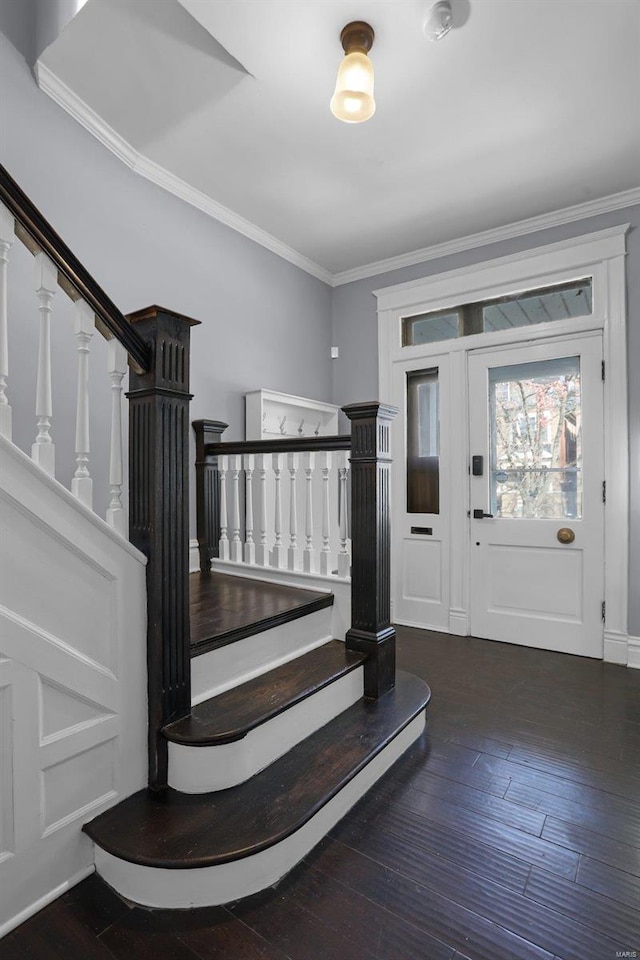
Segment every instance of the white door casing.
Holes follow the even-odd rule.
[[[604,478],[607,484],[604,541],[604,599],[607,605],[604,632],[604,659],[627,664],[629,473],[628,436],[625,259],[627,223],[612,228],[468,267],[374,291],[378,302],[379,397],[384,401],[398,402],[396,367],[416,362],[416,368],[428,368],[433,357],[448,353],[451,373],[461,382],[469,351],[602,331],[604,360],[607,372],[604,388]],[[404,347],[400,336],[403,317],[558,284],[591,275],[593,287],[593,307],[591,315],[493,333],[482,333],[443,342]],[[449,486],[451,505],[449,524],[451,555],[449,574],[449,632],[465,635],[469,633],[468,571],[469,567],[468,478],[456,468]],[[468,460],[467,387],[454,397],[449,412],[451,455],[457,465]],[[398,444],[403,432],[397,427],[394,433],[394,475],[405,470]],[[396,546],[392,556],[393,596],[397,593],[399,562]],[[464,543],[463,554],[456,557],[456,543]],[[399,505],[394,502],[394,523]],[[393,616],[399,622],[394,605]]]

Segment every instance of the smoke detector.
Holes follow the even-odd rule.
[[[425,21],[423,29],[428,40],[433,41],[441,40],[452,29],[452,16],[451,3],[447,0],[438,0],[430,10]]]

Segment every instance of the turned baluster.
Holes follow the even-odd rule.
[[[242,457],[238,455],[232,455],[230,459],[232,486],[232,512],[231,510],[232,521],[231,560],[234,562],[242,562],[243,557],[242,542],[240,534],[240,510],[239,479],[242,466]]]
[[[230,555],[230,546],[227,532],[228,528],[227,495],[227,476],[229,465],[229,456],[223,455],[219,459],[220,493],[220,527],[219,556],[221,560],[228,560]]]
[[[106,514],[106,522],[122,536],[127,536],[127,515],[122,502],[123,470],[122,413],[122,382],[127,369],[127,352],[120,342],[114,338],[107,343],[107,369],[111,384],[111,424],[109,470],[109,504]]]
[[[244,561],[248,564],[256,564],[256,550],[253,533],[254,524],[253,507],[253,476],[255,464],[255,456],[251,454],[244,456],[245,486],[245,530]]]
[[[331,453],[327,451],[320,452],[320,463],[322,475],[322,545],[320,553],[320,574],[327,575],[331,574],[330,535],[330,509],[329,486],[329,478],[331,467]]]
[[[39,302],[40,321],[36,397],[36,413],[38,433],[32,448],[32,458],[42,469],[53,476],[55,472],[55,448],[50,434],[52,414],[51,357],[50,323],[51,304],[57,289],[57,269],[45,255],[41,253],[35,256],[35,287]]]
[[[256,561],[258,565],[265,566],[269,565],[269,556],[267,538],[267,474],[268,454],[260,454],[257,458],[257,464],[259,475],[259,523],[260,525],[259,542],[256,546]]]
[[[313,525],[313,499],[312,494],[313,476],[315,465],[315,454],[312,452],[305,452],[304,457],[305,485],[305,546],[303,550],[303,570],[306,572],[315,572],[313,536],[314,532]]]
[[[272,454],[272,462],[275,480],[275,541],[272,553],[272,566],[279,568],[284,567],[286,562],[285,549],[282,540],[282,506],[281,483],[282,463],[283,459],[282,454]]]
[[[338,556],[338,577],[345,578],[350,575],[350,556],[347,548],[348,534],[348,511],[347,480],[349,468],[349,459],[346,452],[341,452],[339,456],[339,516],[340,548]]]
[[[7,295],[7,278],[9,254],[14,238],[14,218],[4,206],[0,204],[0,434],[11,441],[12,435],[12,413],[7,394],[7,388],[9,371],[8,354],[8,318]]]
[[[74,306],[75,312],[74,331],[77,342],[78,360],[76,418],[75,451],[76,467],[71,486],[72,493],[88,507],[92,509],[92,491],[93,483],[89,468],[90,439],[89,426],[89,362],[90,342],[95,330],[94,314],[88,305],[82,300],[77,300]]]
[[[288,569],[292,571],[298,569],[300,557],[300,551],[298,546],[297,529],[297,476],[299,465],[299,453],[288,453],[288,467],[290,475],[290,495],[289,524],[290,540],[288,552]]]

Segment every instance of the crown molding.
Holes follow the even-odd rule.
[[[208,215],[327,284],[332,285],[332,275],[329,271],[230,209],[219,203],[206,194],[139,152],[103,119],[42,62],[37,61],[34,70],[38,87],[51,98],[132,170]]]
[[[428,261],[627,207],[640,203],[640,187],[618,193],[430,246],[333,274],[328,270],[204,193],[140,153],[108,124],[42,62],[37,61],[34,70],[39,88],[67,112],[132,170],[210,216],[332,287],[336,287]]]
[[[635,205],[640,203],[640,187],[639,187],[558,210],[427,247],[332,275],[331,285],[335,287],[382,274],[423,262],[440,258],[478,247],[509,239]]]

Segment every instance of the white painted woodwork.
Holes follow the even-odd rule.
[[[105,881],[126,898],[142,904],[162,908],[179,907],[188,908],[226,903],[252,894],[273,885],[311,850],[423,732],[425,725],[425,710],[399,732],[400,733],[301,828],[281,842],[248,857],[225,864],[201,868],[173,870],[145,867],[121,860],[96,847],[96,869]]]
[[[348,479],[350,461],[347,453],[343,451],[338,454],[339,484],[339,519],[340,547],[338,555],[338,577],[345,578],[350,577],[350,553],[348,548],[349,530],[348,518],[349,514]]]
[[[313,519],[313,477],[315,466],[315,452],[307,452],[304,454],[305,492],[305,546],[303,552],[303,568],[305,572],[310,573],[314,572],[315,566],[314,532]]]
[[[89,356],[91,340],[95,331],[95,322],[93,312],[82,299],[75,302],[74,333],[77,341],[78,365],[75,448],[76,460],[76,467],[71,486],[72,493],[88,507],[92,509],[93,493],[93,484],[89,467],[90,443],[89,416]]]
[[[262,674],[323,644],[332,638],[332,623],[331,606],[236,642],[191,658],[192,703],[195,704]]]
[[[93,846],[80,830],[83,823],[144,785],[146,778],[146,634],[145,557],[96,516],[82,508],[77,499],[10,442],[0,436],[0,526],[3,530],[0,557],[0,722],[9,708],[12,726],[0,725],[0,752],[3,760],[0,780],[0,890],[0,936],[92,870]]]
[[[603,658],[602,602],[604,597],[603,568],[604,508],[602,501],[603,455],[603,386],[601,376],[602,348],[600,333],[579,338],[485,351],[469,357],[469,422],[471,450],[483,454],[488,465],[489,403],[487,392],[488,375],[490,368],[567,357],[579,357],[581,378],[582,516],[573,518],[543,519],[496,517],[481,520],[470,518],[470,625],[471,635],[574,654]],[[489,513],[489,470],[482,477],[470,477],[471,508],[482,507]],[[575,532],[575,541],[568,546],[558,542],[556,533],[563,526]]]
[[[254,440],[281,437],[324,436],[337,434],[340,408],[336,405],[274,391],[261,389],[245,394],[245,435],[247,440]]]
[[[322,490],[321,494],[322,512],[322,546],[320,552],[320,573],[325,576],[331,572],[331,561],[330,538],[331,534],[330,511],[329,477],[331,470],[331,453],[328,451],[322,451],[319,455],[319,460],[322,479]]]
[[[239,482],[240,472],[242,465],[242,457],[238,455],[234,455],[229,458],[229,463],[231,475],[231,525],[232,535],[230,547],[230,557],[235,562],[241,562],[243,558],[243,554],[242,543],[240,535],[240,503]]]
[[[250,564],[256,564],[256,551],[254,539],[253,477],[255,468],[255,455],[250,454],[244,456],[245,488],[245,532],[244,555],[244,562]]]
[[[224,455],[219,458],[220,496],[220,528],[219,555],[221,559],[225,560],[230,558],[230,548],[228,534],[227,485],[227,477],[229,466],[229,460],[228,456]]]
[[[111,410],[109,476],[109,504],[106,515],[106,522],[123,537],[127,537],[128,518],[122,502],[123,473],[122,390],[122,382],[128,366],[127,354],[125,349],[116,338],[109,340],[107,347],[107,370],[111,385]]]
[[[169,785],[185,793],[199,793],[225,789],[246,781],[363,697],[363,668],[359,667],[252,730],[242,739],[231,743],[212,746],[190,746],[169,741]]]
[[[300,551],[298,545],[297,497],[297,476],[299,468],[299,463],[300,455],[297,453],[289,453],[287,456],[287,461],[290,478],[289,505],[289,525],[290,541],[287,556],[287,565],[289,570],[293,571],[298,568],[300,561]]]
[[[601,478],[607,485],[604,536],[604,597],[607,615],[604,630],[604,659],[619,663],[630,663],[628,628],[629,500],[629,471],[627,369],[627,320],[625,279],[626,223],[600,231],[375,291],[378,302],[379,397],[393,399],[397,394],[398,366],[428,368],[444,352],[449,356],[451,381],[449,435],[451,443],[449,454],[450,476],[446,489],[451,501],[450,535],[451,551],[446,577],[451,592],[448,630],[464,635],[469,634],[470,552],[475,542],[469,540],[469,470],[468,403],[465,371],[470,351],[528,344],[533,349],[540,340],[570,338],[601,330],[607,374],[604,384],[604,466]],[[401,319],[463,303],[475,302],[529,289],[538,289],[591,275],[593,284],[592,315],[496,332],[483,333],[438,343],[402,347]],[[400,476],[406,471],[398,417],[393,427],[393,450],[394,528],[398,520]],[[394,600],[401,574],[401,559],[395,539],[392,552],[392,579]],[[428,621],[415,621],[416,626],[429,626]],[[404,622],[394,609],[394,619]]]
[[[269,565],[269,554],[267,536],[267,467],[269,458],[267,454],[260,454],[257,458],[257,463],[259,482],[259,510],[260,538],[256,548],[256,563],[264,568]]]
[[[9,371],[8,331],[8,272],[9,254],[14,238],[14,219],[4,205],[0,203],[0,434],[11,441],[12,435],[12,411],[7,394]]]
[[[51,333],[50,328],[51,304],[57,289],[57,269],[44,253],[38,253],[34,259],[35,273],[35,288],[39,306],[39,340],[37,368],[36,404],[37,434],[32,449],[32,458],[43,470],[53,477],[55,473],[55,449],[51,434],[52,402],[51,363]]]
[[[271,565],[277,568],[281,568],[286,566],[286,550],[283,543],[282,536],[283,531],[282,526],[282,501],[281,478],[283,466],[283,454],[272,454],[272,465],[274,477],[274,528],[275,540],[271,556]]]

